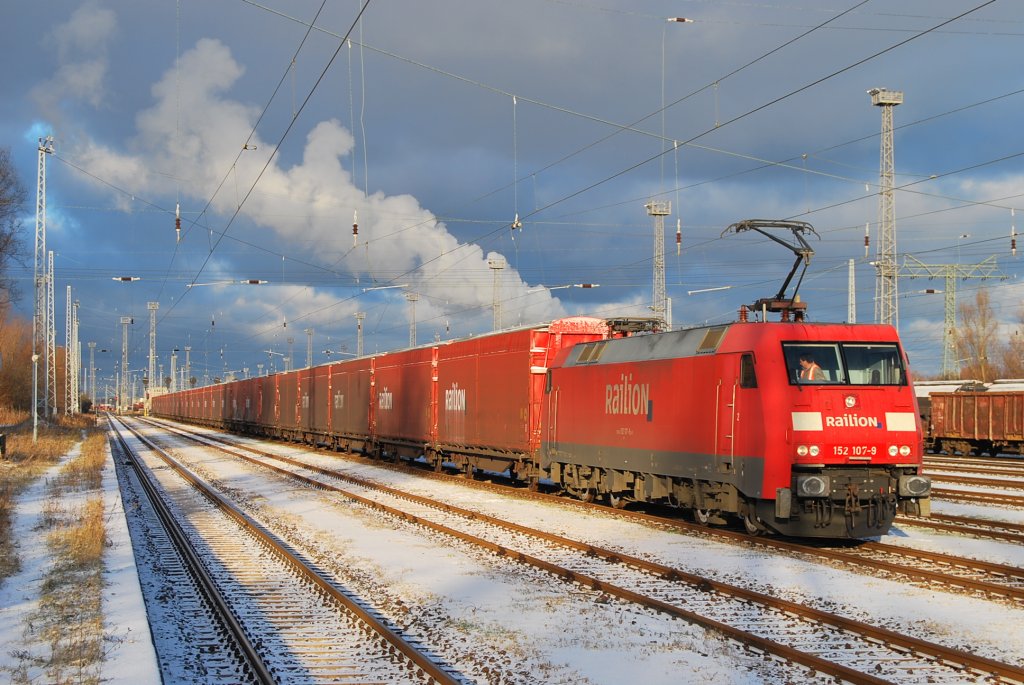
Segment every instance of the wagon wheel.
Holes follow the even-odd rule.
[[[607,496],[608,503],[612,508],[617,509],[623,509],[628,503],[627,498],[614,495],[613,493],[609,492]]]
[[[708,526],[713,515],[711,510],[695,508],[692,511],[695,522],[702,526]]]

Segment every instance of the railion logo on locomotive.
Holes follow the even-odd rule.
[[[862,427],[883,428],[882,424],[877,417],[869,416],[861,416],[858,414],[845,414],[840,416],[825,416],[825,425],[829,427]]]
[[[393,407],[393,394],[385,386],[380,392],[378,396],[378,407],[382,410],[391,410]]]
[[[450,411],[466,412],[466,390],[459,387],[457,383],[452,383],[452,387],[445,390],[445,410]]]
[[[632,373],[620,375],[618,383],[610,383],[606,385],[605,402],[605,413],[611,415],[649,415],[650,391],[650,385],[646,383],[634,383]]]

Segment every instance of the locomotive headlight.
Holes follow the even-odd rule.
[[[809,454],[813,457],[819,456],[820,450],[819,446],[815,445],[811,445],[809,448]]]
[[[798,456],[802,457],[807,456],[808,452],[808,447],[805,445],[799,445],[796,450]]]
[[[913,475],[899,477],[898,484],[898,494],[902,497],[925,497],[930,494],[931,482],[930,478],[923,476]]]
[[[893,445],[890,445],[888,449],[888,453],[890,457],[894,457],[898,455],[898,450],[897,446]]]
[[[830,480],[828,476],[815,474],[813,475],[798,475],[796,479],[796,488],[798,497],[827,497],[830,493]]]
[[[909,456],[911,453],[911,448],[905,445],[899,447],[899,452],[900,456],[905,457]]]

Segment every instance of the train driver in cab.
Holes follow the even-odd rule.
[[[806,353],[800,355],[799,359],[800,369],[798,377],[800,381],[804,382],[825,381],[825,375],[821,368],[815,361],[812,355]]]

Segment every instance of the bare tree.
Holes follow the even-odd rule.
[[[1011,378],[1024,378],[1024,308],[1018,314],[1018,328],[1012,332],[1002,352],[1002,377]]]
[[[13,316],[8,305],[0,305],[0,381],[0,406],[10,407],[27,410],[31,410],[32,390],[32,325],[30,321]]]
[[[8,304],[18,298],[16,282],[8,270],[13,262],[20,262],[24,261],[23,246],[20,234],[23,213],[27,195],[26,189],[17,175],[12,161],[9,148],[0,148],[0,306]]]
[[[977,292],[974,304],[962,303],[959,308],[960,324],[955,332],[955,348],[961,363],[961,378],[976,379],[986,383],[1001,373],[1000,363],[1005,345],[996,339],[998,324],[991,307],[988,290],[982,289]]]

